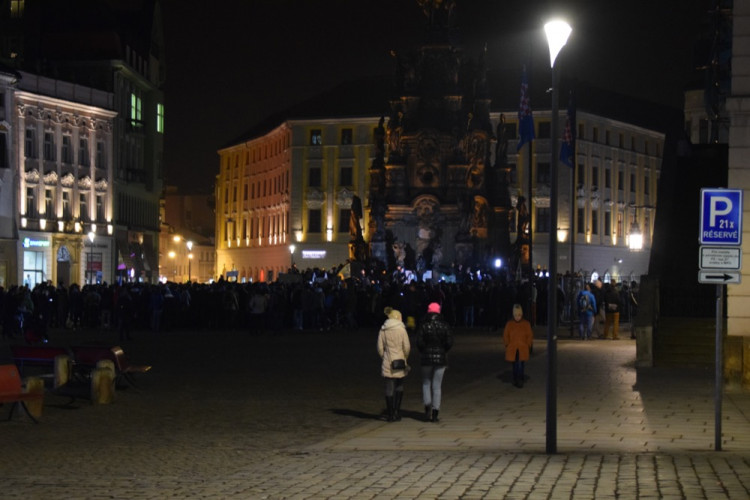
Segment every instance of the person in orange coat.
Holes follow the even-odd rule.
[[[523,319],[523,311],[520,304],[514,304],[512,312],[514,317],[507,322],[504,329],[503,340],[506,348],[505,357],[506,361],[513,362],[513,385],[519,388],[523,387],[524,381],[524,362],[528,360],[533,344],[533,333],[530,324],[528,320]]]

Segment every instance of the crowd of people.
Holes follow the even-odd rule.
[[[11,337],[29,334],[43,337],[47,328],[96,328],[119,331],[122,339],[129,338],[131,330],[159,331],[185,328],[242,330],[254,333],[291,329],[302,330],[321,330],[380,325],[384,307],[390,306],[403,314],[405,325],[413,334],[429,303],[440,303],[442,318],[452,327],[479,327],[500,331],[512,316],[512,304],[523,304],[525,318],[533,324],[546,324],[547,279],[518,282],[501,278],[460,282],[403,282],[392,280],[377,280],[365,277],[342,279],[338,276],[320,278],[322,274],[309,269],[295,280],[255,283],[238,283],[221,279],[209,284],[187,283],[167,283],[153,284],[137,283],[76,285],[41,283],[30,289],[26,286],[0,287],[0,311],[3,336]],[[559,286],[560,308],[565,302],[565,292]],[[617,293],[631,293],[624,288]]]

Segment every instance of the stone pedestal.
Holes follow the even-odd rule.
[[[653,326],[635,326],[636,342],[636,359],[635,366],[640,368],[647,367],[653,367]]]

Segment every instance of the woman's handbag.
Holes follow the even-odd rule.
[[[406,361],[403,359],[395,359],[397,360],[392,360],[391,367],[394,370],[404,370],[406,367]]]

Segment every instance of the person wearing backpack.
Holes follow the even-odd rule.
[[[579,326],[579,332],[581,340],[590,340],[596,312],[596,300],[591,290],[591,285],[587,283],[584,289],[577,294],[576,301],[580,321]]]

